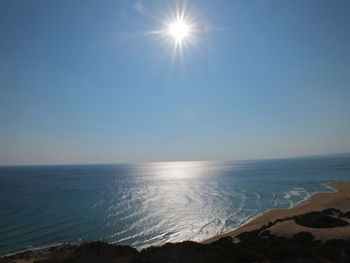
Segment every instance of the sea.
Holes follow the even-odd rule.
[[[350,157],[319,157],[221,162],[214,161],[202,162],[170,162],[127,164],[25,166],[0,166],[0,256],[27,250],[33,250],[71,242],[98,240],[123,245],[130,245],[140,249],[148,246],[187,240],[200,241],[236,228],[268,210],[278,208],[289,208],[305,201],[315,193],[335,191],[325,183],[334,182],[350,181]]]

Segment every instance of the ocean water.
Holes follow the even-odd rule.
[[[328,192],[332,191],[325,183],[335,181],[350,181],[350,158],[342,157],[330,158],[305,158],[231,162],[181,162],[102,165],[21,166],[15,167],[0,167],[0,255],[67,242],[75,242],[81,240],[101,240],[113,243],[131,245],[138,248],[170,242],[188,240],[200,241],[217,234],[226,232],[235,228],[269,209],[291,207],[308,198],[316,192]]]

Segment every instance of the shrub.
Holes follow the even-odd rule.
[[[292,238],[291,240],[296,242],[300,244],[308,244],[312,243],[314,239],[313,235],[309,232],[303,232],[296,233]]]
[[[333,208],[329,208],[324,210],[320,213],[327,215],[334,216],[342,216],[343,214],[343,212],[338,209]]]
[[[330,240],[326,240],[328,241],[324,242],[322,246],[325,247],[350,247],[350,242],[342,239],[332,239]]]
[[[227,248],[232,248],[234,246],[233,239],[232,237],[228,236],[227,237],[223,237],[218,240],[211,243],[211,245],[216,246]]]
[[[294,219],[297,224],[308,227],[317,228],[328,228],[348,225],[348,222],[345,221],[339,218],[337,218],[324,214],[321,212],[311,212],[295,217],[295,219]]]
[[[347,211],[347,212],[343,214],[343,217],[350,218],[350,211]]]
[[[243,232],[237,235],[237,237],[241,240],[251,239],[255,239],[259,238],[259,235],[260,229],[255,230],[251,231]]]
[[[260,233],[260,237],[269,237],[271,235],[270,230],[265,230]]]

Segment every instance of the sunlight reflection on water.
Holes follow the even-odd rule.
[[[0,168],[0,222],[2,226],[0,233],[0,254],[9,253],[33,246],[41,246],[64,241],[76,241],[80,238],[91,240],[101,239],[105,241],[142,247],[160,244],[171,241],[192,240],[200,241],[219,233],[228,231],[268,209],[277,208],[286,208],[306,199],[313,193],[320,191],[331,191],[323,184],[330,181],[347,181],[350,170],[350,161],[346,159],[335,160],[327,159],[317,160],[291,159],[289,160],[275,160],[240,162],[181,162],[107,165],[24,167]]]

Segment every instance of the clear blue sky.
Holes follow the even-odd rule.
[[[221,160],[282,157],[350,151],[350,0],[240,0],[205,0],[189,1],[187,14],[196,28],[194,44],[184,46],[182,55],[173,52],[173,43],[154,33],[164,28],[163,22],[170,19],[175,1],[132,0],[94,1],[1,0],[0,5],[0,164],[97,163],[192,160]]]

